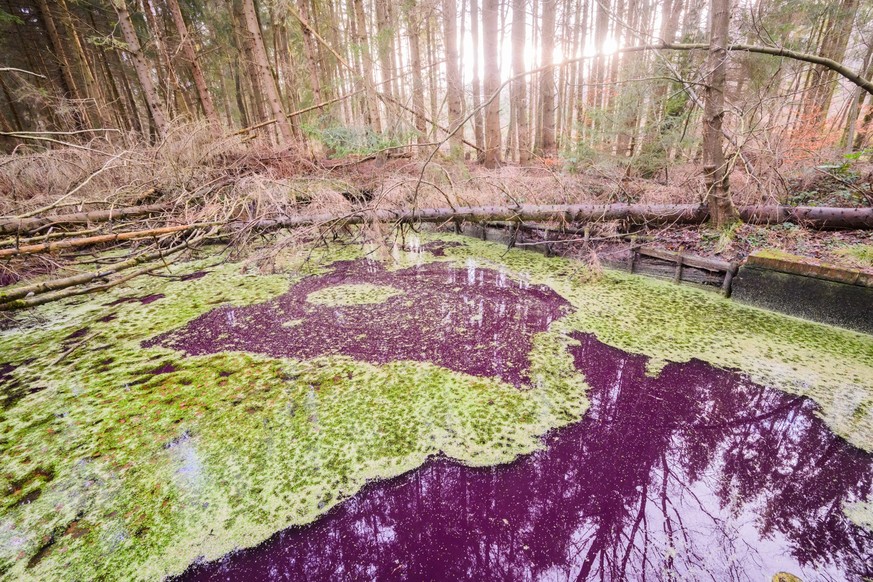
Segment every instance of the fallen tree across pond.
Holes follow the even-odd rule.
[[[61,215],[16,219],[0,221],[0,235],[21,234],[29,234],[49,226],[63,226],[76,224],[99,223],[140,217],[160,213],[169,209],[169,204],[153,204],[114,209],[84,212]]]
[[[258,221],[253,225],[255,229],[265,230],[336,223],[355,224],[376,222],[411,223],[426,222],[435,223],[457,221],[479,222],[498,221],[556,221],[566,223],[579,223],[620,220],[636,224],[700,224],[706,222],[709,216],[708,207],[700,205],[658,205],[620,204],[598,205],[584,204],[580,205],[537,205],[468,207],[421,209],[397,211],[381,209],[368,210],[346,215],[326,214],[289,216],[284,218]],[[873,229],[873,208],[794,207],[788,206],[742,206],[737,209],[743,221],[752,224],[774,224],[790,222],[820,229]]]
[[[402,224],[455,222],[526,221],[554,221],[566,224],[621,220],[634,224],[702,224],[708,220],[709,212],[706,206],[698,205],[585,204],[581,205],[534,205],[439,208],[407,210],[365,209],[357,212],[342,214],[332,213],[288,216],[283,218],[258,220],[253,222],[234,221],[184,224],[28,245],[15,246],[0,250],[0,258],[78,248],[184,232],[204,227],[219,226],[223,232],[232,232],[247,228],[258,231],[307,226],[325,226],[372,223],[376,222]],[[818,229],[873,229],[873,208],[796,207],[786,206],[742,206],[738,208],[740,219],[750,224],[794,223]]]
[[[408,210],[364,209],[354,213],[298,215],[269,220],[210,222],[175,225],[0,249],[0,258],[126,241],[149,239],[163,239],[164,249],[152,248],[99,270],[12,288],[0,295],[0,311],[17,310],[80,294],[103,290],[159,268],[169,257],[212,234],[230,235],[302,227],[334,228],[348,225],[378,222],[400,224],[433,223],[440,224],[466,222],[485,223],[500,221],[519,223],[526,221],[546,221],[558,223],[573,230],[572,224],[620,220],[637,225],[700,224],[708,219],[708,208],[700,205],[650,205],[628,204],[590,205],[537,205],[440,208]],[[816,228],[873,229],[873,208],[836,208],[769,206],[742,206],[737,209],[743,221],[753,224],[797,223]],[[110,280],[108,276],[140,266],[126,276]],[[188,240],[177,239],[171,242],[176,236],[185,236]],[[107,281],[102,284],[86,286],[97,281]],[[209,230],[209,234],[195,232]],[[160,262],[141,266],[156,260]]]
[[[198,223],[194,224],[170,226],[136,231],[129,231],[83,238],[77,238],[31,245],[26,245],[4,249],[0,249],[0,258],[45,252],[49,252],[66,249],[86,247],[101,244],[156,237],[215,225],[217,223]]]
[[[15,288],[6,293],[0,294],[0,311],[13,311],[43,304],[73,296],[106,290],[139,276],[168,266],[167,260],[179,252],[195,246],[207,238],[212,233],[204,233],[185,240],[171,247],[141,254],[134,257],[95,272],[80,274]],[[116,279],[108,279],[110,275],[152,261],[156,261]],[[78,286],[104,279],[107,282],[89,287],[80,287]]]
[[[131,258],[111,265],[97,271],[81,273],[62,278],[16,287],[7,292],[0,292],[0,310],[4,310],[3,304],[30,296],[42,294],[92,282],[101,279],[105,279],[118,272],[141,264],[159,259],[163,260],[199,241],[201,237],[190,241],[186,241],[173,247],[158,250],[137,255]]]

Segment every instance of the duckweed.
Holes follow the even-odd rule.
[[[741,306],[708,293],[612,272],[593,280],[580,264],[450,235],[423,234],[423,241],[442,241],[436,253],[400,251],[398,267],[443,260],[461,269],[497,269],[519,284],[546,285],[568,301],[573,308],[531,339],[529,383],[519,388],[496,377],[478,377],[417,360],[372,364],[340,354],[301,360],[234,351],[192,357],[159,345],[144,348],[142,342],[179,328],[219,306],[244,306],[275,299],[307,275],[331,272],[331,262],[364,257],[369,250],[341,245],[281,258],[285,274],[264,276],[244,272],[238,264],[210,265],[207,275],[187,280],[141,278],[101,296],[83,297],[39,307],[18,317],[15,326],[0,333],[0,390],[21,395],[0,410],[0,576],[7,579],[153,579],[180,572],[195,559],[214,559],[238,547],[252,546],[289,525],[308,523],[360,489],[369,480],[396,476],[420,466],[429,456],[443,454],[471,466],[504,463],[542,447],[541,435],[579,419],[587,408],[585,381],[569,354],[573,332],[584,331],[619,349],[648,355],[654,363],[648,373],[656,376],[665,363],[698,359],[747,374],[752,380],[815,399],[831,429],[864,450],[873,451],[873,338]],[[353,306],[395,296],[395,289],[351,289],[328,288],[314,300]],[[205,268],[205,260],[183,266],[181,273]],[[76,331],[87,328],[85,336],[69,339]]]

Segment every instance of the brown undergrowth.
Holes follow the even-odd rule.
[[[6,284],[33,277],[70,277],[90,269],[105,269],[106,259],[95,254],[113,250],[119,260],[160,255],[163,249],[188,252],[186,245],[219,240],[230,245],[234,254],[265,271],[272,271],[277,251],[341,234],[383,241],[391,225],[368,225],[353,230],[342,228],[342,220],[332,221],[327,234],[323,224],[266,236],[252,227],[257,221],[304,215],[349,216],[367,210],[392,210],[468,206],[499,206],[590,203],[697,204],[703,200],[699,166],[679,165],[652,179],[635,178],[619,165],[598,165],[580,173],[563,172],[559,163],[541,161],[527,168],[509,165],[489,171],[472,162],[459,162],[425,150],[384,152],[380,154],[329,160],[292,148],[275,149],[241,134],[216,138],[207,125],[194,123],[178,124],[157,145],[128,139],[101,139],[65,144],[36,142],[0,159],[0,222],[32,217],[117,209],[146,204],[161,204],[164,211],[143,217],[82,226],[48,225],[24,234],[7,235],[2,241],[2,249],[85,236],[140,232],[191,225],[189,230],[166,232],[82,249],[74,248],[48,253],[12,256],[0,263],[0,282]],[[803,172],[793,178],[800,188],[812,183],[803,202],[814,204],[817,193],[832,202],[834,187],[853,193],[864,188],[863,169],[835,167],[815,170],[813,181]],[[749,244],[712,245],[705,229],[676,229],[669,226],[645,230],[648,237],[670,241],[678,237],[704,254],[733,253],[738,259],[762,235],[760,229],[735,238]],[[784,188],[780,192],[738,163],[733,170],[735,204],[791,203],[790,181],[780,178]],[[583,258],[596,265],[598,253],[619,254],[624,225],[613,223],[596,226],[604,243],[583,249]],[[217,232],[214,226],[232,221],[243,226],[231,232]],[[92,282],[103,285],[113,282],[110,272]],[[857,199],[847,194],[844,205],[857,205]]]

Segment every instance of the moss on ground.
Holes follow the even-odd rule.
[[[836,250],[836,253],[853,259],[859,266],[866,267],[873,267],[873,244],[856,244],[843,247]]]
[[[532,387],[520,390],[492,378],[478,378],[413,361],[376,366],[339,356],[300,361],[237,352],[187,358],[167,348],[142,348],[141,341],[177,327],[221,304],[256,304],[281,293],[305,274],[327,271],[332,260],[362,257],[368,249],[341,247],[281,258],[288,275],[249,275],[232,263],[213,268],[204,278],[188,281],[142,278],[100,297],[83,297],[34,309],[19,319],[18,327],[0,332],[0,361],[16,365],[5,380],[26,388],[25,395],[0,412],[0,577],[8,579],[153,579],[180,572],[196,558],[214,559],[236,547],[252,546],[289,525],[307,523],[359,490],[367,480],[397,475],[420,466],[428,456],[441,453],[473,466],[504,463],[540,447],[543,433],[578,419],[587,407],[584,382],[567,350],[571,331],[593,332],[603,342],[653,358],[652,375],[667,361],[705,360],[717,366],[741,370],[757,381],[816,399],[833,430],[867,451],[873,448],[873,338],[736,305],[713,294],[610,272],[595,280],[579,264],[449,235],[438,237],[463,244],[445,249],[445,257],[400,252],[400,266],[433,259],[500,269],[519,280],[549,285],[577,309],[534,337],[531,362]],[[205,262],[185,264],[182,273],[202,269]],[[164,294],[146,305],[134,298]]]

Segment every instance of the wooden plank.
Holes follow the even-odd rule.
[[[667,280],[675,281],[676,265],[662,260],[641,255],[635,264],[635,274],[639,274],[648,275]],[[713,271],[686,266],[683,266],[681,278],[681,282],[694,283],[707,286],[710,289],[722,287],[723,279],[721,274]]]
[[[692,255],[682,254],[666,250],[649,247],[639,247],[640,254],[671,262],[677,262],[681,259],[684,265],[714,271],[726,271],[735,269],[737,267],[731,262]]]

